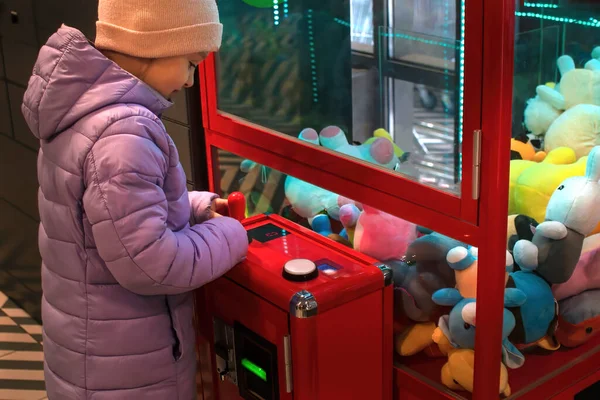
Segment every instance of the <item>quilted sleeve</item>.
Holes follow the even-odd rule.
[[[169,167],[169,155],[163,151],[172,147],[167,143],[157,143],[150,137],[134,132],[105,135],[94,144],[85,161],[84,172],[86,189],[83,200],[83,208],[92,226],[92,232],[99,254],[119,284],[131,291],[143,295],[176,294],[192,290],[216,279],[242,260],[246,255],[248,243],[245,230],[238,221],[225,217],[216,218],[178,231],[173,231],[167,227],[168,203],[162,186]],[[121,129],[149,129],[136,122],[122,125]],[[183,195],[189,196],[186,190]]]
[[[209,218],[210,214],[210,208],[214,200],[220,197],[216,194],[208,192],[190,191],[188,194],[191,211],[191,224],[193,225],[205,222]]]

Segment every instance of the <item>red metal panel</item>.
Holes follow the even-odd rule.
[[[288,235],[284,237],[264,243],[254,240],[251,244],[246,260],[228,273],[227,277],[282,309],[287,310],[291,298],[300,291],[307,290],[314,296],[319,304],[319,311],[323,312],[335,308],[364,295],[383,288],[384,282],[382,272],[374,265],[376,260],[366,257],[357,257],[359,254],[322,236],[288,221],[276,215],[270,215],[243,221],[247,231],[270,223],[286,230]],[[314,261],[327,259],[327,261],[342,267],[335,280],[323,273],[309,282],[293,282],[283,279],[281,273],[283,267],[288,260],[306,258]]]
[[[393,365],[394,351],[393,329],[394,319],[393,284],[383,289],[383,331],[382,335],[383,341],[383,356],[382,360],[383,366],[382,380],[383,384],[382,400],[391,400],[393,397],[393,383],[394,377],[392,365]]]
[[[219,279],[210,284],[207,295],[211,304],[211,315],[218,316],[226,323],[232,325],[236,321],[243,323],[247,328],[260,335],[277,347],[279,388],[286,388],[285,375],[285,364],[284,337],[289,334],[288,317],[287,313],[258,297],[227,279]],[[221,382],[216,377],[216,373],[213,368],[214,381],[218,383],[221,400],[238,400],[237,389],[230,384]],[[280,400],[292,400],[292,395],[280,390]]]
[[[508,194],[510,141],[512,126],[512,102],[514,43],[514,1],[485,0],[483,3],[485,11],[484,20],[484,55],[483,82],[484,89],[482,115],[482,174],[480,211],[481,241],[479,256],[479,266],[477,298],[477,326],[475,359],[474,398],[478,400],[486,400],[498,397],[498,385],[500,374],[502,328],[506,241],[506,232],[508,209]]]
[[[483,23],[483,9],[481,1],[466,1],[465,37],[465,76],[463,130],[462,157],[463,161],[463,172],[461,188],[461,211],[460,216],[465,220],[477,225],[478,217],[478,200],[474,200],[472,196],[473,164],[473,132],[481,128],[482,86],[482,69],[483,45],[482,41]],[[458,2],[456,13],[460,19],[460,2]]]
[[[327,312],[305,319],[291,318],[291,327],[293,346],[295,400],[338,399],[382,399],[383,393],[382,377],[383,355],[381,351],[383,338],[382,325],[382,314],[372,310],[381,310],[383,298],[380,290]],[[363,382],[363,385],[340,385],[340,382]],[[390,388],[393,382],[389,381]],[[347,334],[350,330],[352,335]]]

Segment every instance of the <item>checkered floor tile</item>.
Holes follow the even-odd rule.
[[[37,400],[46,399],[43,371],[43,354],[41,340],[41,326],[24,311],[11,301],[4,293],[0,292],[0,400]]]

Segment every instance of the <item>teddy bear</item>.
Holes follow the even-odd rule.
[[[585,176],[570,177],[563,181],[553,193],[546,210],[545,220],[537,226],[532,241],[520,240],[515,244],[513,252],[515,259],[522,269],[533,270],[551,284],[558,284],[567,282],[572,275],[578,262],[582,252],[584,240],[596,227],[600,222],[600,183],[600,145],[592,149],[587,160]]]

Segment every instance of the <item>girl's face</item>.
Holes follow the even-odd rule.
[[[197,67],[208,55],[208,53],[197,53],[183,56],[155,59],[147,63],[141,74],[140,78],[166,98],[170,100],[176,93],[183,89],[193,86],[194,82],[194,74]]]

